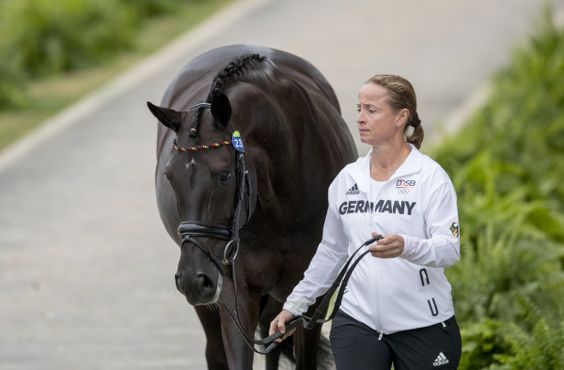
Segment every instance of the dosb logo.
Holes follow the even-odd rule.
[[[417,181],[408,179],[405,180],[401,179],[396,181],[396,188],[410,188],[415,187]]]
[[[400,179],[396,181],[396,189],[399,194],[408,194],[410,190],[414,188],[416,184],[416,181],[411,179]]]

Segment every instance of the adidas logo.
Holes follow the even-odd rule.
[[[357,186],[356,182],[346,193],[346,195],[354,195],[359,194],[358,184]]]
[[[443,353],[441,351],[433,363],[433,366],[439,366],[444,365],[449,363],[449,361],[445,355]]]

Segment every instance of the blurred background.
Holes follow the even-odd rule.
[[[225,44],[246,43],[268,46],[298,54],[319,68],[333,86],[361,155],[369,150],[357,141],[355,114],[358,87],[374,73],[402,74],[415,85],[426,138],[422,149],[446,168],[459,194],[462,260],[447,271],[463,336],[462,369],[564,369],[564,221],[563,210],[564,186],[564,1],[516,0],[467,1],[285,0],[0,0],[0,275],[0,369],[205,369],[203,334],[193,310],[176,290],[173,279],[179,252],[162,227],[157,211],[153,186],[156,121],[144,107],[147,100],[158,103],[168,83],[188,60],[205,51]]]

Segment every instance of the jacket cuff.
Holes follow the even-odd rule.
[[[401,258],[408,259],[408,257],[413,251],[413,242],[412,238],[406,235],[400,234],[399,235],[403,238],[404,242],[404,247],[402,252],[400,256]]]
[[[284,309],[290,312],[295,316],[298,316],[305,312],[306,312],[309,307],[309,303],[306,299],[302,298],[298,298],[298,299],[290,301],[286,301],[283,307],[283,309]]]

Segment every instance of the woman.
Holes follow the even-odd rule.
[[[395,370],[414,369],[457,369],[461,348],[460,332],[455,319],[450,286],[444,274],[444,268],[453,264],[459,259],[459,239],[458,216],[455,191],[447,174],[436,162],[418,151],[423,139],[423,129],[416,110],[416,96],[411,83],[402,77],[391,75],[375,75],[360,88],[357,120],[361,141],[373,147],[369,154],[346,166],[337,176],[329,188],[329,205],[321,243],[302,280],[288,297],[283,309],[271,324],[270,331],[285,333],[285,323],[306,311],[313,302],[328,289],[349,255],[366,240],[381,234],[384,238],[368,246],[370,253],[359,262],[349,280],[340,308],[332,323],[330,338],[337,370],[391,369],[392,362]]]

